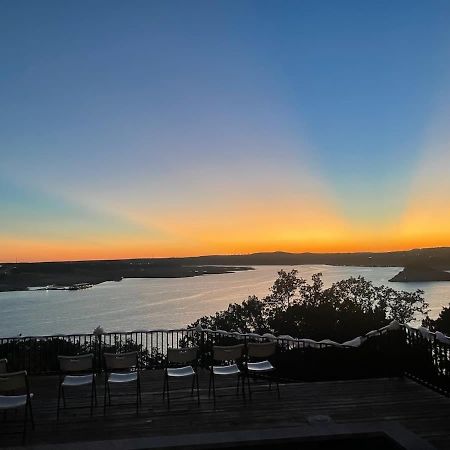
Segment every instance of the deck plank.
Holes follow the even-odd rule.
[[[131,388],[118,395],[113,396],[113,405],[103,416],[103,385],[101,376],[98,380],[98,404],[91,419],[88,407],[62,411],[60,422],[56,423],[57,385],[57,376],[31,377],[31,388],[35,395],[33,406],[36,425],[35,431],[30,431],[27,440],[27,445],[48,444],[157,436],[170,436],[182,434],[236,430],[252,430],[298,426],[307,423],[308,416],[327,415],[337,424],[354,424],[373,421],[397,422],[440,449],[450,449],[450,399],[408,379],[391,378],[321,382],[295,383],[280,385],[282,399],[278,400],[275,390],[269,391],[265,385],[252,386],[253,392],[252,401],[236,396],[234,387],[229,380],[219,381],[216,386],[218,395],[216,409],[207,395],[208,375],[205,371],[200,374],[201,402],[199,407],[195,398],[189,397],[189,386],[180,382],[172,382],[171,409],[162,399],[162,371],[143,371],[142,380],[142,405],[139,416],[136,416],[134,405],[114,407],[116,403],[134,402],[134,392]],[[19,433],[10,433],[15,427],[0,421],[0,447],[20,445],[21,437]],[[80,395],[76,398],[68,398],[68,406],[81,405],[88,406],[88,398]],[[19,423],[16,431],[21,431]]]

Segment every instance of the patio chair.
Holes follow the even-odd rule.
[[[188,377],[192,377],[191,396],[193,396],[194,389],[194,385],[196,385],[197,393],[197,403],[200,404],[199,387],[197,368],[198,348],[196,347],[191,347],[187,348],[167,348],[167,364],[164,370],[163,399],[165,398],[165,394],[167,394],[167,404],[170,409],[169,378],[179,379]]]
[[[82,354],[84,355],[68,356],[58,356],[60,370],[57,409],[57,418],[59,421],[60,407],[60,401],[62,396],[64,410],[66,406],[65,388],[80,388],[88,386],[91,386],[90,405],[90,413],[92,417],[94,404],[97,405],[97,398],[95,376],[93,372],[93,354]]]
[[[31,403],[33,396],[29,389],[28,377],[26,371],[18,371],[20,372],[0,373],[0,411],[4,411],[5,417],[6,419],[6,412],[10,410],[18,410],[24,408],[24,415],[23,432],[22,437],[24,442],[26,434],[28,419],[28,413],[30,417],[32,428],[34,430],[34,422]]]
[[[238,364],[242,360],[245,348],[244,344],[237,344],[239,345],[225,346],[213,346],[212,360],[213,359],[210,369],[210,376],[208,394],[210,398],[211,388],[212,385],[213,390],[214,406],[216,403],[215,376],[237,376],[237,380],[236,393],[239,394],[239,385],[242,378],[242,392],[245,399],[245,394],[244,381],[245,373],[242,372]],[[214,365],[214,361],[222,363],[222,365]]]
[[[138,364],[138,353],[134,350],[133,352],[121,353],[104,353],[105,371],[104,409],[104,414],[106,414],[107,395],[108,397],[108,403],[111,407],[111,385],[122,385],[132,383],[136,383],[136,414],[139,414],[139,407],[141,403],[141,393],[140,374]]]
[[[5,358],[1,359],[0,360],[0,374],[2,373],[6,373],[7,371],[8,360]]]
[[[280,395],[278,378],[274,378],[272,375],[275,370],[275,368],[269,360],[269,358],[275,354],[277,345],[276,342],[267,342],[263,343],[247,343],[247,357],[246,372],[248,384],[249,395],[251,399],[251,391],[249,379],[251,375],[255,380],[259,376],[263,376],[269,380],[269,390],[271,390],[272,384],[272,378],[276,382],[278,398],[280,398]]]

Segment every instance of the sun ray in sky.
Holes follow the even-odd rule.
[[[262,2],[150,2],[125,7],[120,1],[98,2],[87,11],[81,5],[43,1],[24,8],[12,3],[0,6],[0,39],[11,44],[0,49],[4,69],[0,77],[0,172],[0,261],[153,257],[265,251],[355,251],[404,249],[414,247],[450,245],[449,123],[450,115],[443,105],[450,85],[450,5],[440,1],[432,5],[384,2],[369,4],[349,0],[344,6],[336,3]]]

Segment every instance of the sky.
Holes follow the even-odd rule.
[[[450,1],[401,1],[217,1],[17,1],[0,2],[0,261],[76,260],[250,253],[261,251],[322,252],[381,251],[450,245]]]

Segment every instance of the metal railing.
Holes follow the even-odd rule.
[[[417,330],[404,326],[397,331],[374,331],[361,346],[355,347],[310,341],[287,337],[263,336],[252,334],[229,333],[221,331],[197,329],[149,330],[137,330],[129,332],[116,332],[27,337],[0,338],[0,358],[7,358],[9,370],[26,370],[31,374],[46,374],[58,372],[57,355],[72,355],[84,353],[93,353],[95,368],[99,373],[103,368],[103,352],[139,351],[141,369],[154,369],[164,367],[168,348],[195,345],[199,347],[199,365],[205,367],[210,364],[212,346],[273,340],[277,342],[277,352],[273,359],[281,377],[286,379],[307,380],[324,380],[406,375],[450,395],[450,345],[439,341],[433,336],[426,338]]]
[[[449,396],[450,394],[450,344],[439,341],[434,333],[428,333],[424,334],[420,330],[404,326],[404,351],[399,355],[403,360],[405,374],[410,377]]]

